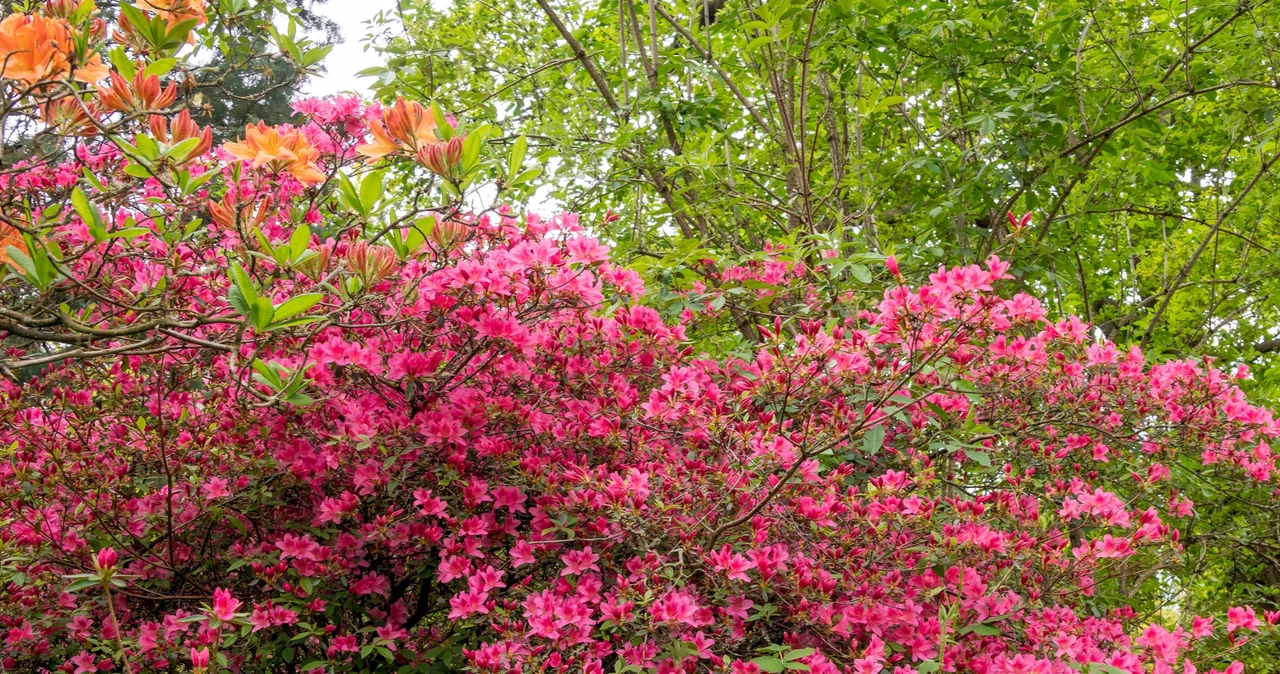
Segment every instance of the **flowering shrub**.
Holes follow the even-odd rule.
[[[519,182],[525,147],[518,141],[505,168],[485,158],[486,129],[463,130],[434,107],[402,100],[386,110],[347,98],[300,102],[300,126],[249,126],[242,140],[217,148],[188,115],[155,110],[174,101],[141,61],[85,97],[71,89],[77,71],[56,64],[41,87],[103,116],[67,135],[71,154],[0,178],[7,374],[0,392],[0,523],[2,666],[27,671],[407,671],[916,672],[1165,674],[1217,667],[1238,674],[1232,653],[1272,636],[1280,615],[1238,606],[1222,616],[1140,616],[1115,593],[1175,562],[1195,503],[1170,485],[1175,470],[1223,485],[1273,482],[1277,423],[1207,361],[1145,362],[1142,353],[1095,341],[1079,319],[1050,320],[1034,296],[1004,293],[1007,265],[999,260],[937,272],[920,288],[893,281],[878,306],[836,320],[761,324],[759,348],[745,357],[711,356],[692,349],[684,330],[645,305],[640,276],[610,263],[607,249],[568,215],[545,220],[499,207],[471,215],[463,208],[484,174]],[[368,160],[430,176],[435,206],[386,197],[390,176]],[[197,21],[198,4],[146,4],[156,31]],[[773,263],[725,270],[726,277],[761,280],[806,272]]]

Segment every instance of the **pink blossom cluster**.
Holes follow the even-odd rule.
[[[173,319],[146,350],[123,357],[50,363],[35,377],[0,388],[0,535],[7,561],[0,611],[3,666],[68,672],[232,669],[416,667],[453,659],[478,672],[776,672],[774,660],[820,674],[1071,674],[1080,671],[1238,674],[1235,651],[1273,638],[1280,615],[1237,606],[1221,616],[1140,617],[1112,591],[1119,580],[1175,556],[1195,503],[1172,485],[1171,471],[1193,469],[1226,486],[1274,483],[1276,419],[1248,402],[1232,378],[1201,359],[1148,364],[1140,351],[1093,340],[1081,320],[1051,320],[1036,297],[1003,292],[1009,265],[998,259],[936,272],[921,287],[892,283],[874,308],[852,307],[835,320],[764,324],[751,353],[721,357],[694,349],[686,330],[644,304],[644,283],[568,215],[546,220],[505,210],[441,221],[419,248],[401,254],[365,229],[344,227],[337,208],[313,209],[290,177],[233,171],[208,158],[231,207],[259,231],[212,222],[176,239],[163,222],[203,207],[204,192],[176,202],[120,205],[111,216],[147,230],[118,247],[94,240],[78,219],[59,231],[74,287],[114,301],[84,312],[85,323],[146,327],[148,293],[163,292]],[[305,293],[319,295],[297,328],[262,330],[236,313],[232,262],[277,306]],[[335,143],[311,140],[333,166],[343,163],[371,113],[352,98],[298,104]],[[303,242],[315,262],[282,262],[269,251],[306,222],[317,227]],[[725,273],[772,284],[808,270],[769,261]],[[267,374],[300,381],[305,399],[285,398]]]

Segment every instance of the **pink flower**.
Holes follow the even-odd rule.
[[[524,565],[535,563],[536,559],[533,546],[526,539],[521,539],[510,549],[510,557],[512,561],[512,567],[517,568]]]
[[[390,589],[390,583],[386,576],[375,572],[364,575],[357,581],[351,585],[351,591],[358,595],[366,595],[375,594],[386,597]]]
[[[1211,636],[1213,632],[1213,622],[1212,618],[1204,618],[1200,616],[1193,616],[1192,621],[1192,636],[1197,639]]]
[[[88,639],[91,633],[93,622],[89,617],[82,614],[78,614],[67,624],[67,629],[75,638],[83,641]]]
[[[599,555],[593,552],[589,545],[581,550],[567,552],[559,557],[565,566],[560,575],[565,576],[581,574],[589,570],[600,571],[601,569],[596,562],[600,559]]]
[[[98,671],[97,666],[97,662],[92,654],[83,650],[69,661],[75,665],[74,674],[94,674]]]
[[[444,514],[447,508],[446,502],[438,498],[434,497],[430,489],[421,488],[413,491],[414,504],[424,516],[438,516]]]
[[[525,512],[524,504],[528,498],[518,487],[503,486],[493,488],[492,492],[494,504],[494,508],[506,507],[512,513]]]
[[[241,601],[234,598],[230,591],[220,588],[216,588],[214,592],[213,615],[218,619],[225,622],[230,621],[235,617],[236,611],[241,605]]]
[[[487,614],[490,610],[484,605],[488,598],[488,593],[477,589],[473,589],[458,594],[450,599],[451,609],[447,617],[452,620],[463,619],[475,613]]]
[[[230,496],[231,492],[228,486],[229,484],[228,479],[217,477],[212,477],[200,488],[207,499],[212,500],[225,497]]]
[[[1230,607],[1227,612],[1228,623],[1227,628],[1228,633],[1241,629],[1255,631],[1259,630],[1260,622],[1257,618],[1253,607]]]
[[[1006,215],[1010,229],[1010,233],[1017,235],[1028,225],[1032,217],[1032,213],[1026,213],[1020,217],[1015,215],[1012,211],[1008,211]]]

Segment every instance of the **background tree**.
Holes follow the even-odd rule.
[[[268,32],[257,32],[239,55],[217,51],[208,65],[197,76],[199,98],[193,101],[198,111],[196,119],[213,127],[215,136],[220,141],[238,138],[247,124],[263,121],[269,124],[280,124],[294,119],[295,115],[292,105],[309,74],[308,68],[286,53],[269,48],[273,36]],[[299,24],[299,31],[314,42],[314,47],[329,48],[341,39],[338,25],[322,13],[326,0],[288,0],[286,5]]]

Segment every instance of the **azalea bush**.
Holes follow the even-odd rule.
[[[1195,479],[1227,489],[1273,489],[1277,424],[1270,411],[1248,403],[1236,383],[1247,371],[1224,372],[1205,359],[1147,363],[1140,350],[1116,348],[1075,317],[1050,317],[1035,296],[1011,290],[1007,263],[995,257],[907,284],[894,257],[884,258],[882,299],[798,291],[814,318],[744,315],[759,341],[741,355],[707,354],[688,338],[700,318],[691,306],[673,323],[651,308],[639,273],[610,261],[610,248],[570,213],[543,218],[507,207],[503,198],[532,177],[524,141],[458,121],[427,102],[364,103],[353,97],[299,101],[297,125],[249,125],[238,140],[218,147],[180,104],[166,61],[184,55],[185,38],[152,50],[135,41],[199,22],[144,2],[108,22],[90,4],[50,6],[6,18],[0,38],[39,26],[61,57],[3,74],[13,110],[40,124],[48,148],[0,177],[3,373],[0,389],[0,666],[29,672],[580,672],[1130,673],[1240,672],[1240,654],[1274,648],[1279,613],[1242,605],[1212,616],[1182,610],[1176,591],[1149,613],[1132,600],[1184,561],[1183,530],[1196,527],[1194,498],[1175,486]],[[714,271],[763,302],[782,281],[816,288],[842,253],[800,263],[780,243],[759,261]],[[701,289],[699,310],[720,311],[716,290]]]

